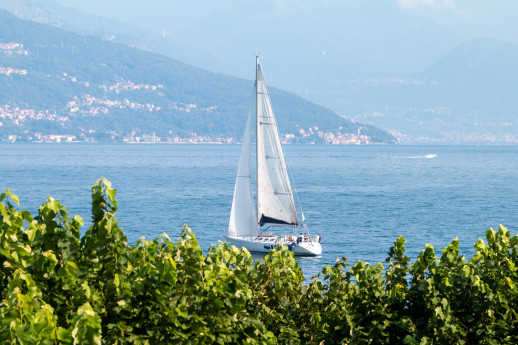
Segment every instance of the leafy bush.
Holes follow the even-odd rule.
[[[0,342],[7,344],[348,344],[518,344],[517,283],[518,238],[501,225],[497,232],[489,228],[486,233],[487,244],[481,239],[475,245],[476,254],[468,262],[459,253],[459,243],[456,239],[442,251],[442,256],[437,258],[433,247],[428,245],[411,265],[405,253],[405,238],[399,237],[389,251],[386,267],[360,261],[351,266],[344,257],[332,267],[328,266],[307,284],[293,254],[285,247],[279,247],[266,255],[262,261],[254,262],[248,251],[220,243],[204,255],[193,232],[185,225],[179,239],[173,243],[165,234],[152,241],[140,240],[134,245],[129,245],[115,218],[117,209],[116,194],[109,181],[101,179],[92,188],[92,226],[80,237],[81,217],[70,218],[65,207],[51,198],[42,205],[34,218],[29,212],[15,209],[19,199],[9,190],[0,195]]]

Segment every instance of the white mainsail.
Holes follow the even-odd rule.
[[[272,108],[268,92],[259,63],[257,61],[256,90],[257,142],[257,218],[260,225],[268,224],[275,225],[299,225],[299,222],[282,150],[280,140],[278,134],[277,125]]]
[[[251,107],[244,136],[238,170],[235,187],[228,232],[229,236],[238,237],[250,237],[258,235],[259,231],[257,220],[257,216],[253,198],[251,179],[251,154],[250,125],[253,111]]]

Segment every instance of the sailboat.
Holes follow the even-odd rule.
[[[276,122],[266,85],[257,56],[256,61],[256,78],[254,90],[254,102],[250,109],[244,136],[236,180],[228,230],[225,237],[230,244],[240,247],[244,247],[253,252],[268,252],[280,244],[285,245],[296,255],[305,256],[316,256],[322,253],[319,234],[313,238],[301,234],[307,229],[299,230],[305,226],[304,216],[302,212],[302,224],[299,219],[287,171]],[[254,201],[251,166],[252,156],[251,129],[253,121],[255,123],[256,141],[255,150],[256,186],[257,206]],[[291,235],[270,233],[264,234],[272,227],[289,227],[293,230]]]

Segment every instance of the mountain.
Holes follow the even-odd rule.
[[[332,1],[268,0],[260,2],[241,2],[237,1],[208,3],[202,0],[191,0],[189,4],[175,5],[163,4],[165,14],[155,19],[163,22],[164,28],[153,27],[155,31],[149,30],[58,5],[54,1],[26,0],[5,0],[4,7],[25,18],[46,23],[82,34],[91,34],[121,43],[162,54],[201,68],[244,78],[249,76],[249,62],[255,52],[261,52],[263,63],[268,64],[269,85],[274,85],[348,116],[350,109],[344,101],[350,94],[349,84],[358,80],[405,76],[421,72],[429,67],[463,41],[463,37],[445,27],[400,8],[394,1],[373,0],[367,5],[360,1]],[[149,13],[143,13],[140,20],[134,22],[144,26]],[[105,7],[115,8],[120,1],[114,1]]]
[[[461,36],[446,27],[401,8],[394,1],[371,0],[368,5],[361,1],[351,1],[267,0],[259,2],[228,1],[223,3],[194,0],[182,4],[168,3],[125,6],[123,1],[109,1],[103,7],[94,5],[79,7],[88,10],[105,7],[106,11],[98,11],[137,25],[130,25],[60,5],[51,0],[3,0],[0,8],[7,9],[23,18],[46,23],[81,33],[113,35],[115,40],[123,36],[133,36],[133,43],[202,68],[246,78],[249,72],[249,60],[255,52],[261,52],[265,62],[269,59],[276,62],[270,67],[271,84],[305,95],[314,101],[333,106],[335,97],[328,97],[326,92],[334,92],[343,80],[419,72],[429,66],[463,40]],[[141,13],[132,13],[138,7],[146,10]],[[79,1],[59,1],[63,3],[73,4]],[[300,73],[304,70],[311,70],[315,73]],[[164,9],[157,14],[156,7]]]
[[[0,9],[5,9],[20,18],[46,24],[82,35],[96,36],[114,43],[118,43],[168,56],[195,66],[208,70],[232,74],[236,67],[227,63],[226,61],[188,43],[172,38],[167,31],[155,32],[127,23],[80,11],[72,7],[63,6],[51,0],[3,0],[0,4]],[[245,71],[241,71],[246,76]]]
[[[93,35],[111,43],[118,43],[176,58],[189,64],[238,76],[250,76],[251,69],[242,62],[254,59],[250,52],[259,50],[265,53],[262,59],[269,85],[280,85],[298,95],[331,108],[343,117],[389,131],[403,143],[513,143],[518,141],[516,119],[517,99],[514,95],[518,72],[516,44],[492,39],[476,39],[467,41],[447,28],[424,18],[412,16],[392,3],[376,0],[368,7],[358,2],[324,2],[320,11],[314,11],[308,2],[264,2],[260,4],[240,3],[235,11],[227,11],[228,4],[207,4],[192,16],[183,18],[181,13],[168,13],[175,28],[158,34],[138,27],[58,5],[52,1],[26,0],[5,0],[0,5],[24,17],[73,31],[83,37]],[[208,33],[211,27],[223,28],[224,34],[215,38]],[[189,7],[196,7],[200,4],[195,0]],[[243,30],[230,30],[238,24]],[[324,33],[333,32],[332,37]]]
[[[475,39],[460,45],[449,54],[433,65],[425,74],[425,78],[436,81],[440,87],[435,94],[435,103],[440,99],[450,106],[459,108],[472,110],[483,109],[487,111],[502,108],[518,108],[518,101],[516,94],[518,87],[518,45],[493,39]]]
[[[77,34],[47,25],[21,19],[5,11],[0,11],[0,127],[2,138],[38,138],[52,134],[68,134],[83,138],[118,140],[155,135],[162,138],[209,137],[241,137],[251,98],[253,82],[221,74],[212,73],[180,62],[171,58],[91,36]],[[295,141],[320,141],[327,132],[345,134],[359,142],[395,142],[392,136],[370,125],[357,124],[338,116],[331,111],[294,95],[272,87],[271,96],[278,118],[280,132],[292,135]],[[253,75],[254,66],[252,61],[251,70]]]
[[[342,100],[348,116],[356,120],[374,124],[391,132],[400,138],[401,142],[418,143],[518,143],[518,99],[515,94],[518,89],[518,44],[492,39],[474,39],[459,45],[425,71],[406,78],[399,77],[359,80],[349,85],[349,97]]]

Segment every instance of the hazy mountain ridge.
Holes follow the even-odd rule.
[[[500,107],[516,108],[518,104],[516,93],[518,89],[518,45],[494,39],[476,39],[461,44],[449,54],[432,66],[426,73],[426,79],[435,80],[443,87],[440,97],[453,106],[460,106],[466,109],[484,106],[493,108]],[[447,98],[446,95],[456,96],[456,99]],[[473,87],[467,89],[468,85]]]
[[[461,44],[424,72],[405,78],[390,78],[358,81],[349,85],[350,97],[343,99],[343,107],[349,109],[346,113],[349,118],[374,124],[390,131],[404,142],[415,143],[518,143],[518,100],[515,95],[518,88],[518,44],[491,39],[476,39]]]
[[[14,14],[19,18],[53,26],[82,35],[92,35],[114,43],[119,43],[143,50],[150,51],[176,59],[207,70],[221,72],[229,74],[236,69],[236,65],[230,65],[225,61],[187,43],[170,37],[170,33],[165,30],[160,34],[144,29],[134,25],[107,18],[97,15],[83,12],[71,7],[62,6],[51,0],[4,0],[0,7]]]
[[[0,66],[7,66],[14,71],[0,74],[0,108],[2,112],[0,134],[5,138],[15,134],[22,138],[34,138],[48,134],[72,134],[78,137],[114,138],[119,140],[156,133],[157,137],[168,138],[194,136],[240,138],[244,127],[254,82],[205,71],[166,57],[107,41],[91,36],[82,36],[46,25],[20,19],[4,11],[0,11],[0,42],[7,48],[0,50]],[[369,125],[359,125],[339,117],[329,110],[306,101],[297,96],[272,88],[271,93],[281,132],[306,140],[299,130],[318,127],[318,131],[339,131],[366,138],[368,142],[394,142],[393,137]],[[8,47],[9,41],[24,45],[15,49],[27,51],[27,55],[17,53]]]
[[[392,4],[377,1],[377,11],[387,12],[387,17],[398,18],[395,22],[381,21],[365,28],[369,18],[359,3],[345,3],[338,6],[343,12],[332,10],[336,4],[323,4],[324,12],[316,15],[313,20],[337,32],[342,39],[322,36],[322,32],[298,25],[290,26],[290,16],[296,15],[302,18],[312,15],[311,6],[304,2],[275,13],[269,1],[259,8],[252,4],[240,4],[240,10],[247,9],[256,16],[253,22],[247,16],[238,20],[253,24],[262,23],[260,30],[297,39],[275,49],[282,58],[275,62],[269,61],[266,76],[271,86],[282,84],[295,93],[316,102],[325,104],[346,118],[384,128],[394,134],[404,143],[488,143],[495,142],[512,143],[518,141],[517,109],[518,101],[514,94],[518,87],[518,57],[516,44],[492,39],[478,39],[462,42],[462,37],[422,18],[417,20]],[[191,64],[236,75],[243,75],[243,67],[237,62],[243,51],[236,52],[235,60],[224,62],[207,53],[169,38],[167,31],[163,37],[131,25],[80,12],[74,9],[60,6],[51,1],[43,3],[36,0],[5,0],[26,5],[26,14],[51,12],[50,20],[57,26],[71,27],[66,18],[74,23],[76,32],[94,34],[105,39],[172,56]],[[229,32],[207,46],[232,47],[232,43],[246,38],[249,29],[244,26],[243,32]],[[248,36],[245,41],[254,41],[260,47],[270,45],[262,39],[268,35],[263,32],[262,36]],[[219,9],[212,20],[220,23],[228,19],[229,14]],[[201,15],[187,25],[199,25],[199,31],[215,22],[200,22]],[[330,19],[343,14],[345,31]],[[174,35],[180,39],[187,32],[185,27]],[[291,79],[289,86],[282,79],[289,75]],[[193,40],[193,44],[203,45],[203,41]],[[393,33],[399,33],[396,40],[390,38]],[[30,7],[39,6],[40,12]],[[421,40],[427,44],[415,44]],[[306,63],[312,71],[307,72]],[[305,73],[296,73],[297,68]],[[130,33],[122,37],[121,32]]]

